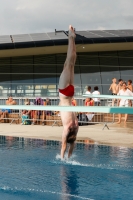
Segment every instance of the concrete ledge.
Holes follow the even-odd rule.
[[[90,143],[89,141],[100,144],[116,146],[120,146],[129,147],[133,148],[133,127],[132,123],[127,123],[127,124],[126,128],[123,123],[120,125],[115,124],[109,125],[110,130],[106,129],[102,130],[103,125],[97,124],[99,125],[93,125],[83,126],[79,127],[79,133],[78,131],[77,141],[81,141],[85,143]],[[0,130],[0,135],[9,136],[19,137],[32,138],[50,140],[56,140],[61,141],[61,138],[63,127],[57,127],[34,125],[20,125],[12,124],[14,125],[4,124],[0,124],[1,129]]]

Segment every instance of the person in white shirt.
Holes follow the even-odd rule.
[[[91,94],[91,86],[89,86],[88,85],[87,90],[85,94]]]
[[[119,79],[118,81],[117,90],[117,94],[122,88],[123,80],[121,79]]]
[[[133,96],[133,94],[128,88],[127,90],[127,86],[126,82],[123,82],[122,84],[122,88],[118,93],[117,95],[126,96]],[[119,99],[118,102],[118,106],[121,107],[128,107],[129,105],[129,100],[127,99]],[[123,115],[119,114],[119,119],[117,123],[120,124],[121,122],[121,116]],[[124,123],[126,124],[127,119],[128,115],[129,114],[125,114],[125,118]]]
[[[100,104],[100,98],[94,98],[93,101],[94,99],[94,104],[95,106],[99,106]],[[99,93],[98,88],[96,85],[94,88],[94,92],[91,94],[95,94],[98,95],[96,94],[100,95],[100,91]]]

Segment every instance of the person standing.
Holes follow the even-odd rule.
[[[116,85],[117,79],[115,78],[112,79],[112,84],[110,86],[109,90],[113,91],[112,92],[112,95],[117,95],[117,83]]]
[[[3,108],[0,112],[2,114],[1,119],[4,118],[4,121],[7,122],[8,122],[8,114],[13,112],[16,110],[8,109]],[[6,105],[15,105],[18,103],[11,97],[13,96],[9,96],[7,100],[6,101]]]
[[[127,90],[127,86],[126,82],[123,82],[122,84],[122,88],[118,93],[117,95],[126,96],[133,96],[133,94],[128,88]],[[127,99],[119,99],[118,102],[118,106],[121,107],[129,107],[129,100]],[[120,114],[118,115],[119,119],[117,123],[120,124],[121,123],[121,119],[122,115]],[[128,114],[125,114],[125,118],[124,122],[126,125]]]
[[[115,78],[112,79],[112,85],[111,83],[110,88],[108,89],[112,91],[112,95],[117,95],[117,86],[118,88],[117,83],[116,85],[117,79]],[[117,99],[112,99],[112,106],[114,106],[115,100]]]
[[[72,106],[72,98],[74,95],[74,85],[73,87],[74,81],[74,67],[76,60],[76,54],[75,39],[76,35],[75,34],[74,29],[70,24],[69,28],[68,45],[67,56],[66,61],[65,61],[63,70],[60,76],[59,83],[59,88],[60,106]],[[75,112],[69,112],[61,111],[60,113],[63,126],[62,141],[61,154],[61,158],[63,159],[67,147],[67,143],[69,143],[68,158],[71,156],[74,148],[74,142],[75,142],[78,130],[78,120]]]
[[[128,80],[127,88],[132,92],[133,92],[132,80]]]
[[[99,106],[100,104],[100,98],[94,98],[93,101],[94,99],[94,104],[95,106]],[[94,92],[92,94],[100,95],[100,91],[99,93],[98,88],[99,90],[98,86],[95,86],[94,88]]]
[[[121,79],[119,79],[118,81],[117,90],[117,94],[122,88],[123,84],[123,80]]]
[[[132,80],[128,80],[127,88],[132,92],[133,92]],[[129,103],[132,108],[132,100],[130,100]]]
[[[88,90],[84,93],[87,94],[91,94],[91,86],[88,86],[87,89]]]
[[[35,124],[37,121],[38,118],[40,121],[40,117],[42,114],[42,125],[44,125],[45,115],[44,109],[43,111],[39,110],[35,110],[34,112],[33,110],[33,120],[32,125],[36,125]],[[34,103],[34,105],[36,105],[40,106],[44,105],[44,103],[43,99],[39,97],[38,99],[37,97]]]

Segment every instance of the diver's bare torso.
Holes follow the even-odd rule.
[[[78,121],[75,113],[73,112],[69,112],[61,111],[60,113],[62,121],[64,128],[64,129],[68,129],[77,130],[78,126]],[[67,97],[63,95],[60,95],[60,106],[72,106],[71,101],[72,101],[72,97]],[[67,136],[66,134],[65,136]]]

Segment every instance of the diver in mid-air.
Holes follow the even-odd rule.
[[[74,67],[76,60],[76,56],[75,37],[76,37],[74,29],[71,25],[69,26],[68,45],[67,56],[66,61],[65,61],[63,70],[60,76],[59,83],[59,92],[60,102],[60,106],[71,106],[72,104],[72,98],[74,95],[74,88],[73,84],[74,80]],[[68,156],[69,158],[72,154],[74,146],[74,142],[75,142],[78,130],[78,120],[76,114],[77,113],[71,112],[62,111],[60,112],[63,125],[62,141],[61,154],[61,158],[63,159],[67,147],[67,143],[69,143],[70,144],[68,152]]]

